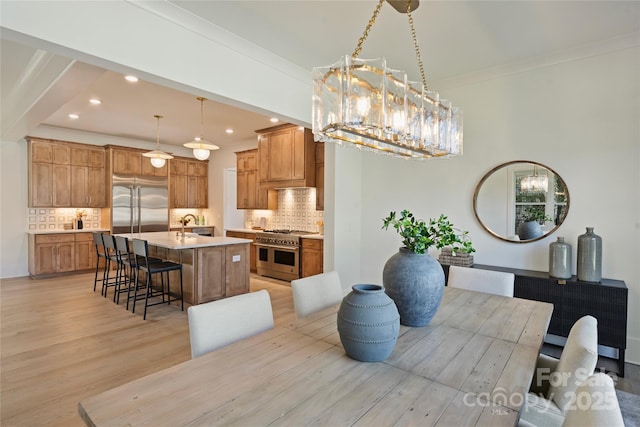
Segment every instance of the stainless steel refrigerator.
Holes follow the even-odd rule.
[[[140,233],[145,232],[168,231],[169,218],[168,199],[168,180],[164,177],[146,177],[119,175],[114,175],[112,182],[112,230],[113,234],[126,233]]]

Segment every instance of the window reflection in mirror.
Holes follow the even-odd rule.
[[[539,240],[552,233],[560,226],[566,217],[569,207],[569,194],[565,181],[551,168],[536,162],[524,161],[513,161],[495,167],[483,177],[477,186],[474,195],[474,214],[482,226],[492,235],[503,240],[520,243]]]

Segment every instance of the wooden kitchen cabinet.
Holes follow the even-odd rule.
[[[311,130],[288,124],[255,131],[259,134],[258,143],[258,163],[259,183],[261,188],[310,187],[315,187],[316,183],[315,154],[315,147]]]
[[[112,172],[115,174],[140,175],[142,170],[141,168],[142,156],[140,151],[111,148]]]
[[[92,270],[96,267],[97,257],[93,240],[93,232],[75,232],[71,233],[29,234],[28,238],[29,252],[29,272],[31,277],[35,278],[52,276],[74,272]]]
[[[146,176],[151,176],[168,177],[168,162],[166,162],[164,166],[160,168],[156,168],[151,164],[150,159],[143,156],[141,156],[141,175]]]
[[[105,168],[105,153],[103,147],[96,148],[73,146],[71,148],[71,165],[78,166],[83,166],[101,168]]]
[[[169,160],[170,166],[169,165],[170,175],[169,179],[170,193],[170,208],[208,208],[208,161],[195,161],[185,158],[174,157],[174,159]]]
[[[170,180],[170,208],[185,208],[187,205],[187,177],[184,175],[171,175]]]
[[[82,207],[101,207],[105,206],[105,186],[106,180],[105,169],[103,168],[80,166],[72,166],[71,171],[71,206]]]
[[[257,168],[258,162],[258,149],[253,149],[236,153],[237,159],[237,209],[262,209],[277,210],[277,191],[259,187],[258,182],[258,172]]]
[[[226,231],[226,237],[231,237],[242,238],[252,240],[249,250],[250,270],[251,272],[256,273],[257,271],[257,266],[256,262],[257,260],[257,256],[255,244],[256,238],[256,233],[248,233],[233,231]]]
[[[30,145],[29,154],[29,207],[105,207],[105,150],[101,147],[86,147],[81,144],[62,141],[44,140],[33,138],[27,138]]]
[[[69,207],[71,202],[71,151],[68,145],[49,140],[27,137],[29,146],[28,151],[29,207]]]
[[[96,249],[93,240],[93,232],[88,232],[86,233],[79,233],[75,234],[75,270],[78,271],[95,269],[97,261]]]
[[[323,239],[317,239],[301,238],[301,277],[306,277],[322,273],[323,271]]]
[[[57,234],[29,235],[29,272],[32,277],[75,271],[75,235],[68,233],[66,234]]]
[[[315,171],[316,175],[316,210],[323,211],[324,209],[324,156],[325,146],[324,142],[317,142],[315,146],[316,150],[316,167]]]

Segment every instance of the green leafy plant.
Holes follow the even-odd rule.
[[[550,216],[546,215],[545,211],[538,209],[528,209],[522,213],[522,218],[523,222],[535,221],[539,223],[548,222],[554,220]]]
[[[402,242],[405,248],[417,254],[424,254],[429,248],[433,246],[440,249],[446,246],[450,246],[453,252],[461,251],[467,253],[475,252],[467,231],[458,231],[444,214],[437,219],[430,219],[428,224],[422,220],[416,219],[412,213],[407,210],[400,211],[400,216],[396,218],[396,212],[391,212],[389,216],[383,219],[383,229],[387,230],[390,224],[402,238]]]

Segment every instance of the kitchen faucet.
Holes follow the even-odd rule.
[[[184,239],[185,237],[185,230],[184,232],[185,225],[185,221],[187,217],[191,216],[194,220],[194,222],[198,219],[192,214],[185,214],[181,219],[181,238]]]

